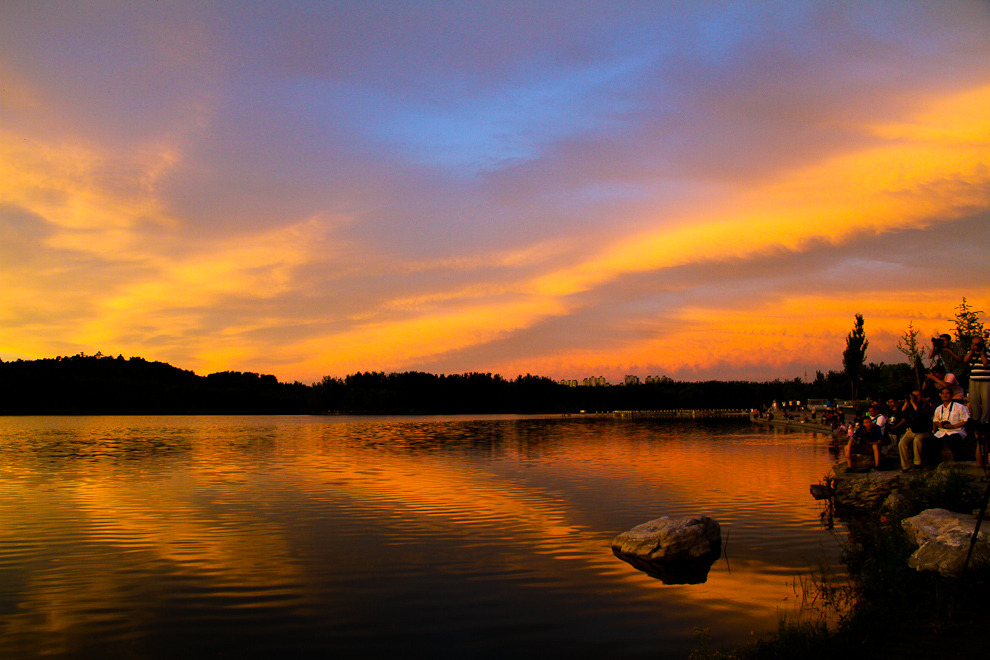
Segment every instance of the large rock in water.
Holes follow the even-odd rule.
[[[972,534],[976,525],[976,517],[972,515],[957,513],[942,509],[928,509],[911,518],[904,519],[901,524],[910,539],[919,546],[909,559],[908,564],[919,571],[936,571],[945,576],[958,576],[962,571],[965,558],[969,550]],[[969,566],[990,562],[990,536],[984,523],[981,527]]]
[[[708,516],[688,517],[665,517],[644,523],[616,536],[611,543],[613,550],[622,554],[631,555],[654,561],[679,561],[696,559],[713,554],[720,554],[721,546],[720,525]]]
[[[708,516],[686,517],[671,517],[667,516],[644,523],[616,536],[611,543],[613,553],[621,559],[667,584],[695,584],[704,582],[711,566],[721,553],[720,525]]]

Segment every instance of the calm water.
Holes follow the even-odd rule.
[[[253,657],[402,657],[421,652],[436,657],[503,657],[509,654],[578,657],[685,657],[695,644],[694,626],[710,626],[715,642],[743,642],[776,627],[777,613],[796,602],[794,581],[824,557],[837,565],[839,540],[820,526],[820,507],[807,492],[834,461],[822,435],[721,425],[572,418],[202,417],[0,417],[0,657],[98,658]],[[667,586],[614,557],[608,544],[615,534],[658,516],[709,514],[721,523],[728,550],[702,585]]]

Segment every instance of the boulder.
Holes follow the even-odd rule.
[[[953,577],[961,574],[976,523],[976,516],[952,512],[944,509],[928,509],[913,517],[904,519],[901,524],[911,541],[920,547],[909,557],[908,564],[919,571],[935,571],[944,576]],[[990,537],[984,525],[981,527],[969,566],[990,562]]]
[[[721,539],[719,523],[706,516],[684,517],[671,517],[667,516],[644,523],[618,535],[612,540],[611,547],[617,557],[667,584],[697,584],[705,581],[710,567],[721,556]]]
[[[621,554],[630,555],[653,561],[679,561],[695,559],[721,553],[720,525],[708,516],[686,517],[664,517],[644,523],[618,535],[613,539],[611,544],[614,551]]]

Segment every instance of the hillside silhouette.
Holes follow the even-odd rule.
[[[510,380],[496,374],[474,372],[454,375],[438,375],[421,372],[360,372],[341,378],[327,377],[315,384],[280,383],[275,376],[247,372],[227,371],[201,376],[165,363],[148,361],[140,357],[106,356],[98,354],[0,362],[0,414],[194,414],[217,413],[269,414],[345,413],[385,414],[567,413],[700,408],[751,408],[774,401],[803,401],[811,397],[838,397],[847,386],[838,373],[820,374],[812,384],[799,380],[762,382],[736,381],[686,382],[663,378],[656,382],[626,386],[570,387],[541,376],[522,375]],[[876,397],[901,392],[909,375],[899,364],[874,368],[875,378],[863,384]]]

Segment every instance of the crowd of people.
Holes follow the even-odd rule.
[[[838,408],[826,410],[823,420],[848,437],[844,453],[848,466],[854,468],[854,454],[872,456],[875,469],[880,469],[882,452],[897,453],[902,471],[920,470],[924,464],[949,460],[976,460],[981,467],[987,467],[987,430],[990,419],[990,355],[983,337],[974,337],[964,354],[948,334],[933,338],[928,357],[933,365],[926,375],[921,387],[911,392],[902,400],[890,397],[885,405],[874,401],[866,414],[845,425],[842,413]]]

